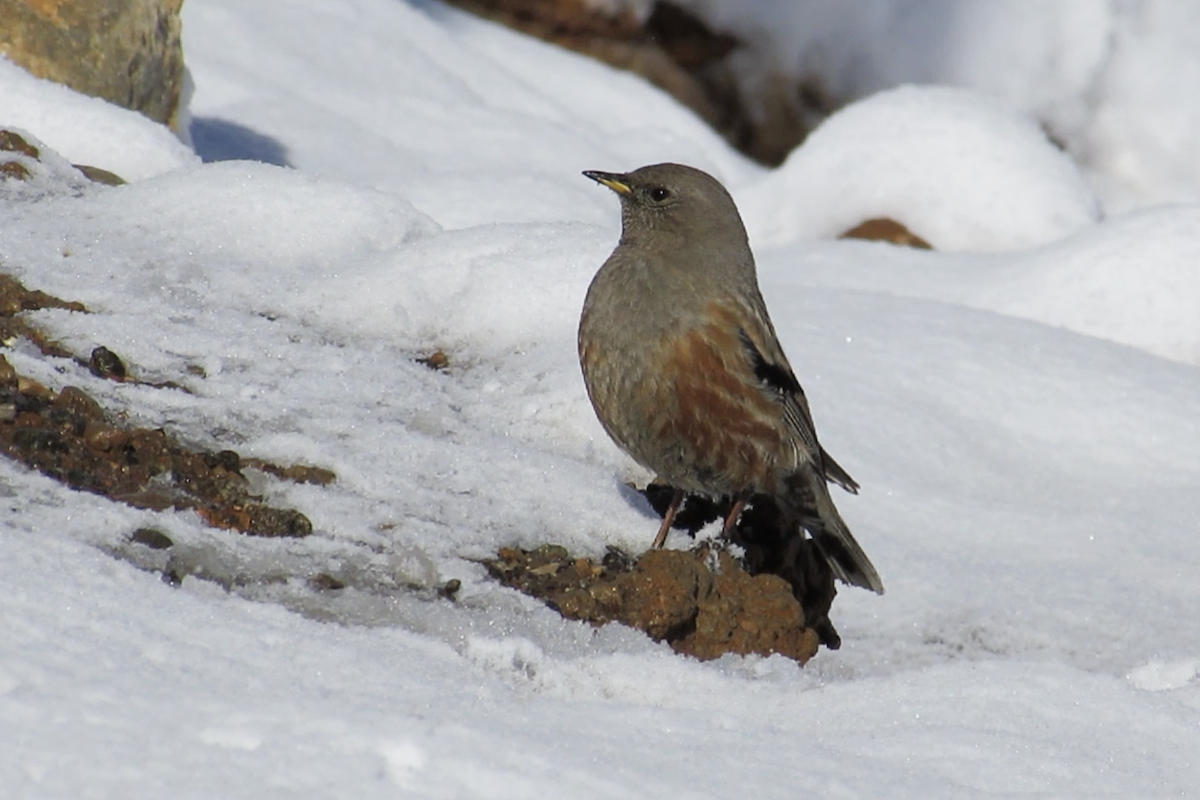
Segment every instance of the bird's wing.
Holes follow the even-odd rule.
[[[806,396],[786,359],[769,323],[753,324],[767,319],[765,308],[751,312],[745,325],[738,330],[739,337],[754,374],[762,389],[782,405],[784,421],[826,480],[837,484],[848,492],[856,494],[859,486],[851,477],[819,444]]]
[[[859,484],[821,447],[821,459],[826,480],[833,482],[849,493],[858,494]]]

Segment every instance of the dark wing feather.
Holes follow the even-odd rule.
[[[857,494],[859,486],[853,479],[819,444],[805,394],[789,365],[785,361],[781,363],[769,361],[757,346],[745,329],[739,329],[739,338],[750,361],[754,374],[765,390],[772,394],[783,406],[784,419],[817,463],[822,474],[827,481],[834,482],[848,492]]]

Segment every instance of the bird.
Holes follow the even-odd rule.
[[[665,162],[622,173],[587,170],[582,174],[617,193],[621,203],[622,232],[616,248],[595,274],[586,294],[578,330],[578,353],[587,393],[602,427],[619,448],[675,491],[652,546],[661,549],[681,503],[688,494],[734,500],[721,532],[727,538],[747,501],[759,494],[769,495],[812,538],[838,580],[882,594],[884,589],[877,571],[834,506],[828,482],[857,495],[858,483],[820,446],[806,397],[783,351],[759,289],[754,258],[742,219],[730,194],[715,177],[690,166]]]

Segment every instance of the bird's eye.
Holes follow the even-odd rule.
[[[661,202],[670,196],[670,191],[663,187],[656,187],[652,189],[649,192],[651,199],[657,202]]]

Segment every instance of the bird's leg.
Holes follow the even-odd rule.
[[[737,523],[738,519],[746,501],[745,495],[737,498],[724,522],[721,534],[722,538],[727,540]]]
[[[652,545],[652,549],[661,549],[664,543],[677,512],[685,496],[683,489],[676,489],[672,498],[671,502],[664,515],[662,523]]]

